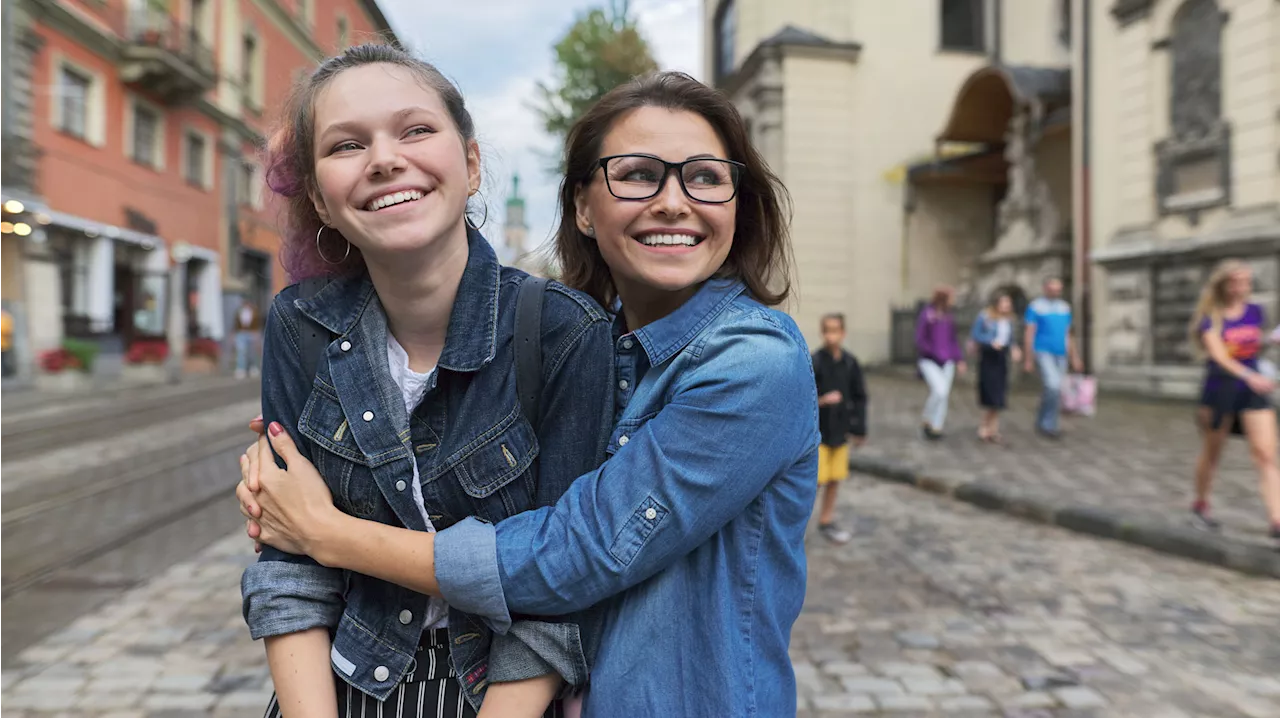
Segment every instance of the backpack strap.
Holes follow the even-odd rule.
[[[547,279],[530,275],[521,283],[517,297],[514,338],[515,344],[516,382],[517,392],[523,415],[537,434],[540,412],[540,400],[543,387],[541,333],[541,319],[543,300],[547,285]]]
[[[299,326],[300,358],[305,377],[310,381],[315,377],[320,359],[332,338],[330,331],[304,315]],[[299,298],[309,299],[315,296],[330,280],[326,277],[310,277],[301,281],[299,287]]]

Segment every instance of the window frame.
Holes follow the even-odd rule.
[[[182,135],[181,160],[183,180],[190,186],[207,191],[213,189],[213,180],[215,174],[213,144],[211,136],[207,133],[197,128],[188,126],[184,128]],[[201,155],[201,172],[198,178],[192,178],[191,156],[190,149],[192,139],[199,139],[203,144]]]
[[[979,54],[987,54],[989,46],[989,14],[986,0],[939,0],[938,7],[938,46],[940,52]],[[949,2],[964,2],[968,4],[970,20],[973,26],[976,41],[971,44],[948,44],[947,29],[947,6]]]
[[[717,84],[721,83],[736,71],[736,52],[738,20],[736,0],[721,0],[713,16],[712,29],[712,62],[713,76]],[[725,17],[731,17],[730,36],[726,40],[724,31]],[[729,54],[727,61],[725,57],[726,50]]]
[[[166,120],[167,116],[163,108],[136,95],[129,94],[126,106],[126,116],[124,124],[124,142],[125,156],[136,165],[163,172],[167,165]],[[139,108],[152,115],[156,118],[155,131],[151,143],[152,158],[149,162],[137,155],[137,119]]]
[[[54,79],[54,92],[51,96],[49,117],[51,128],[66,137],[78,140],[99,148],[105,146],[106,124],[106,86],[102,73],[93,70],[58,53],[54,53],[51,58],[51,69]],[[76,75],[89,81],[84,104],[84,133],[80,134],[70,131],[66,126],[63,86],[64,73]]]

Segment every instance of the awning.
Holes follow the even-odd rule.
[[[1007,164],[1001,150],[987,150],[954,157],[932,159],[911,165],[906,172],[909,180],[912,185],[970,184],[981,184],[998,185],[1007,183]]]
[[[944,129],[937,138],[939,142],[967,142],[999,145],[1004,143],[1008,126],[1016,108],[1037,102],[1045,111],[1044,120],[1053,117],[1061,121],[1062,114],[1054,112],[1070,106],[1070,70],[1064,69],[992,65],[977,70],[961,86]],[[1070,116],[1068,111],[1065,116],[1068,121]]]
[[[46,214],[52,219],[49,225],[82,232],[87,236],[92,237],[102,236],[139,246],[145,249],[152,249],[165,246],[164,240],[157,236],[92,220],[53,210],[46,210]]]

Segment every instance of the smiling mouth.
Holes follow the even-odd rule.
[[[425,196],[426,193],[416,190],[405,190],[407,191],[394,192],[375,199],[366,204],[364,208],[367,211],[376,211],[401,204],[418,200]]]
[[[637,241],[646,246],[653,247],[679,246],[688,247],[692,247],[696,246],[704,240],[703,236],[684,234],[649,234],[636,238]]]

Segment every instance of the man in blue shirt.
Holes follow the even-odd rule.
[[[1025,314],[1025,370],[1029,373],[1038,368],[1043,384],[1042,396],[1037,418],[1037,431],[1046,438],[1059,439],[1060,390],[1069,362],[1073,371],[1081,371],[1081,362],[1071,335],[1072,309],[1062,297],[1063,284],[1059,278],[1047,278],[1043,285],[1043,295],[1030,303]]]

